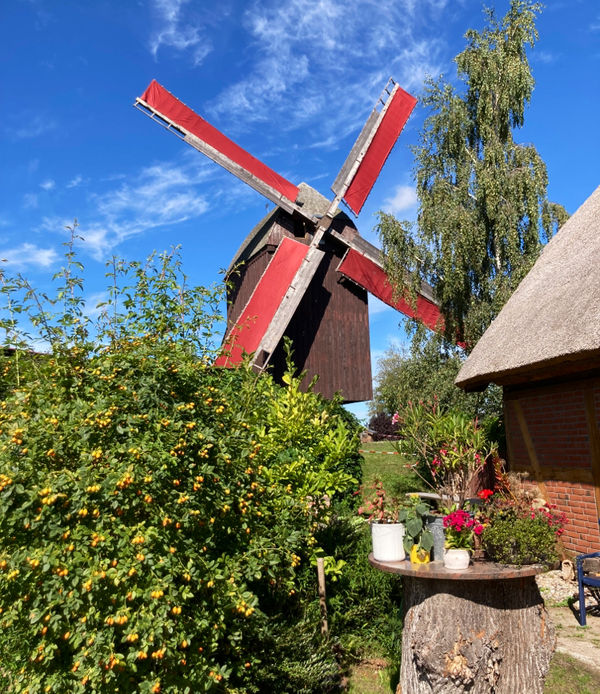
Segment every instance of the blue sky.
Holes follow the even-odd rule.
[[[151,252],[182,243],[185,268],[193,284],[217,282],[244,237],[271,206],[265,199],[137,112],[131,105],[153,78],[248,150],[295,183],[305,181],[325,194],[389,75],[418,97],[426,74],[456,77],[452,59],[464,46],[464,31],[484,25],[479,0],[222,0],[218,3],[195,0],[60,0],[5,0],[0,6],[0,53],[3,117],[0,127],[0,258],[6,259],[5,272],[22,272],[36,285],[44,285],[61,264],[66,224],[77,218],[86,241],[82,250],[90,307],[100,300],[105,286],[105,262],[113,253],[130,260],[144,258]],[[548,167],[550,198],[573,212],[599,184],[600,4],[594,0],[549,0],[537,23],[541,39],[529,56],[537,86],[517,140],[534,143]],[[361,233],[374,243],[375,214],[380,208],[410,220],[416,214],[410,146],[416,143],[425,112],[418,104],[357,221]],[[371,336],[374,364],[389,346],[405,340],[398,313],[371,301]],[[505,14],[508,0],[496,0],[497,15]]]

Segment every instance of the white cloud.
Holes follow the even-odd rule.
[[[117,187],[91,197],[98,215],[97,219],[82,225],[79,231],[86,241],[86,246],[97,259],[102,259],[113,248],[126,239],[158,227],[176,224],[204,214],[210,206],[205,198],[196,192],[196,185],[207,178],[207,167],[204,161],[198,157],[182,166],[166,162],[152,165],[129,177]]]
[[[56,128],[56,123],[52,120],[39,114],[32,116],[21,115],[19,118],[19,124],[16,128],[12,128],[9,132],[17,139],[29,139],[38,137]]]
[[[68,182],[66,186],[69,189],[77,187],[83,182],[83,179],[81,175],[77,175]]]
[[[201,31],[201,27],[194,25],[189,17],[182,18],[182,7],[187,4],[190,0],[154,0],[154,6],[161,26],[155,31],[150,40],[150,51],[156,60],[161,46],[169,47],[180,53],[191,51],[193,64],[199,66],[212,49],[212,45],[205,33]]]
[[[39,203],[37,194],[33,193],[26,193],[23,197],[23,205],[25,209],[36,209]]]
[[[108,302],[109,297],[106,291],[102,291],[90,295],[85,298],[84,313],[90,318],[97,317],[107,306],[97,306],[99,304]]]
[[[394,311],[394,309],[373,295],[369,295],[368,302],[368,308],[370,317],[381,314],[388,311]]]
[[[410,348],[410,340],[406,339],[407,338],[402,339],[394,334],[390,334],[387,336],[388,348],[389,349],[385,351],[394,350],[400,352],[404,352]],[[401,315],[399,315],[400,320],[401,319],[405,318]]]
[[[351,131],[359,128],[391,73],[406,89],[420,89],[426,73],[438,73],[436,59],[440,46],[438,39],[417,40],[414,36],[418,22],[422,22],[428,11],[437,11],[446,0],[422,0],[415,15],[415,0],[355,0],[350,5],[342,0],[292,0],[282,3],[271,0],[255,0],[244,14],[243,24],[252,43],[253,50],[244,71],[245,76],[235,84],[228,84],[208,108],[213,115],[229,121],[228,128],[242,127],[249,121],[270,123],[288,129],[314,123],[315,140],[333,144]]]
[[[536,62],[546,64],[550,64],[556,61],[556,55],[546,51],[534,51],[532,54],[532,60]]]
[[[17,247],[5,249],[0,249],[0,260],[5,261],[7,265],[20,269],[33,266],[45,268],[49,267],[57,261],[58,255],[54,249],[50,248],[41,248],[34,244],[28,243],[24,243]]]
[[[48,191],[54,189],[55,185],[55,181],[51,179],[47,179],[40,184],[40,186],[43,190]]]
[[[390,214],[397,214],[413,208],[416,206],[418,201],[415,188],[411,186],[403,185],[398,185],[395,189],[393,195],[390,197],[385,199],[383,209]]]
[[[84,250],[97,260],[104,261],[118,245],[128,239],[158,228],[171,226],[203,215],[210,208],[205,196],[197,193],[201,183],[203,192],[209,192],[211,201],[221,202],[222,194],[219,188],[221,176],[230,176],[194,151],[190,156],[183,155],[180,163],[166,161],[158,162],[127,175],[116,174],[102,180],[103,192],[88,193],[83,200],[87,206],[79,211],[80,223],[76,233],[85,239]],[[64,236],[65,229],[73,225],[73,217],[58,216],[44,216],[36,231]],[[248,189],[240,181],[239,188]],[[78,177],[73,181],[79,184]],[[233,188],[229,185],[228,192]]]

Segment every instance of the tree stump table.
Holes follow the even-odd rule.
[[[458,572],[446,569],[441,561],[416,566],[407,561],[389,562],[375,561],[370,554],[369,561],[375,568],[402,576],[404,617],[399,691],[404,694],[542,694],[555,644],[555,634],[535,580],[535,575],[546,570],[542,565],[514,567],[486,562],[477,562],[464,571]]]

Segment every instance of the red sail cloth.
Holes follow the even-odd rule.
[[[251,296],[241,316],[225,341],[225,352],[215,362],[217,366],[234,367],[242,361],[244,353],[252,353],[256,351],[297,271],[308,252],[309,246],[284,237]]]
[[[415,318],[432,330],[438,330],[443,329],[443,320],[437,305],[422,296],[417,296],[416,308],[410,303],[402,299],[395,301],[392,295],[392,288],[383,269],[369,259],[354,250],[350,249],[340,265],[338,271],[383,301],[411,318]]]
[[[299,191],[298,187],[291,183],[254,157],[228,138],[175,97],[157,82],[153,80],[140,98],[157,111],[183,129],[194,135],[232,161],[243,168],[293,202],[297,199]]]
[[[362,161],[344,197],[345,203],[358,215],[395,143],[418,100],[402,89],[398,88]]]

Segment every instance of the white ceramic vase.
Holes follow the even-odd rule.
[[[446,549],[444,555],[444,565],[448,570],[460,571],[468,568],[470,561],[470,554],[468,550],[464,549]]]
[[[378,561],[401,561],[405,559],[406,555],[403,544],[405,529],[403,523],[371,523],[373,558]]]

